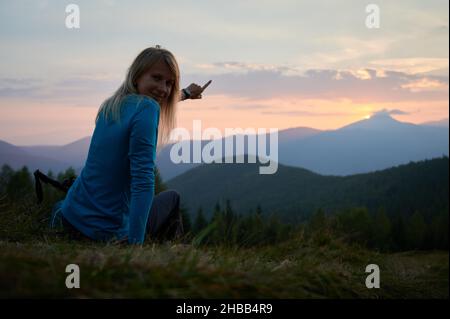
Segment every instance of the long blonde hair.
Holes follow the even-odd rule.
[[[179,84],[180,74],[178,64],[173,54],[169,51],[158,46],[144,49],[135,59],[128,70],[125,80],[112,96],[106,99],[102,104],[97,114],[96,123],[102,113],[106,120],[112,120],[120,123],[120,117],[123,98],[130,94],[139,94],[137,90],[136,83],[137,79],[154,65],[162,59],[166,62],[175,79],[171,92],[166,102],[161,105],[159,126],[158,133],[158,142],[159,150],[169,139],[171,130],[174,128],[176,120],[176,105],[180,97],[180,88]]]

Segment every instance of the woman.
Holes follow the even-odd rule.
[[[117,240],[121,242],[127,241],[131,244],[143,244],[146,233],[155,239],[164,236],[172,238],[182,234],[179,194],[175,191],[166,191],[154,196],[156,147],[167,141],[175,122],[175,108],[178,101],[189,98],[198,99],[211,80],[203,88],[193,83],[186,89],[179,91],[179,69],[175,57],[168,51],[157,46],[143,50],[136,58],[128,70],[125,80],[116,92],[102,104],[97,115],[95,128],[84,168],[69,190],[65,199],[55,205],[53,212],[52,225],[56,224],[56,217],[60,212],[63,228],[74,237],[88,238],[99,241]]]

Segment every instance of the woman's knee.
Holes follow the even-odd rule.
[[[170,194],[170,195],[174,200],[175,201],[179,201],[180,199],[180,195],[178,191],[171,189],[164,191]]]

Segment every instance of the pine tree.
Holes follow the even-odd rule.
[[[225,223],[225,237],[228,242],[232,237],[233,229],[235,225],[235,214],[231,206],[231,203],[229,199],[226,200],[225,217],[224,215]]]
[[[204,216],[202,208],[200,207],[197,212],[197,214],[194,222],[193,229],[194,234],[198,234],[200,231],[206,227],[208,223]]]
[[[14,174],[14,171],[9,165],[5,164],[2,167],[2,169],[0,175],[0,194],[2,194],[6,193],[7,187],[8,184]]]
[[[392,224],[392,234],[393,246],[394,250],[403,250],[407,248],[406,235],[406,228],[404,219],[402,215],[399,215],[394,221]]]
[[[6,188],[6,192],[9,198],[13,201],[17,201],[23,198],[28,195],[28,196],[32,194],[34,187],[29,170],[25,165],[23,168],[13,173],[13,174],[7,184]]]
[[[58,173],[57,179],[59,182],[63,182],[64,180],[68,180],[72,178],[76,178],[76,173],[74,169],[75,168],[70,167],[63,172]]]
[[[406,229],[406,233],[407,245],[409,249],[422,249],[426,233],[426,229],[427,227],[424,220],[423,215],[419,212],[416,211],[410,218],[407,225]]]
[[[364,245],[369,243],[371,240],[371,227],[372,221],[367,209],[363,207],[353,208],[342,212],[337,215],[338,225],[338,229],[351,241],[357,242]]]
[[[320,208],[321,209],[316,210],[313,215],[312,215],[308,224],[308,230],[311,232],[315,232],[324,230],[326,226],[326,219],[324,211]]]
[[[385,250],[389,249],[391,245],[390,240],[391,233],[392,229],[391,223],[388,217],[384,208],[380,208],[376,213],[373,219],[372,230],[372,240],[371,242],[372,246],[380,249]]]
[[[181,205],[180,212],[182,217],[183,229],[185,234],[189,233],[192,229],[192,224],[190,216],[187,209],[184,205]]]

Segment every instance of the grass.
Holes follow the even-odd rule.
[[[381,254],[335,241],[331,245],[321,246],[297,238],[281,244],[265,247],[242,249],[223,247],[197,247],[177,243],[154,244],[149,243],[141,247],[124,247],[101,244],[83,244],[54,238],[47,241],[22,243],[0,242],[0,297],[127,298],[448,298],[448,252],[413,252],[390,254]],[[379,265],[381,274],[381,289],[368,289],[365,285],[365,266],[372,263]],[[66,289],[66,266],[73,263],[80,265],[80,289]]]
[[[167,243],[159,244],[148,242],[141,247],[120,246],[109,244],[73,242],[49,232],[46,226],[48,219],[48,207],[34,207],[31,200],[18,206],[0,204],[0,298],[226,298],[379,298],[449,298],[449,251],[382,253],[346,243],[336,238],[307,238],[301,233],[284,242],[263,247],[241,248],[225,246],[201,246],[194,244]],[[366,276],[365,269],[368,264],[376,264],[380,267],[381,289],[368,289],[365,285]],[[77,264],[80,268],[80,289],[68,289],[65,285],[66,275],[65,269],[68,264]]]

